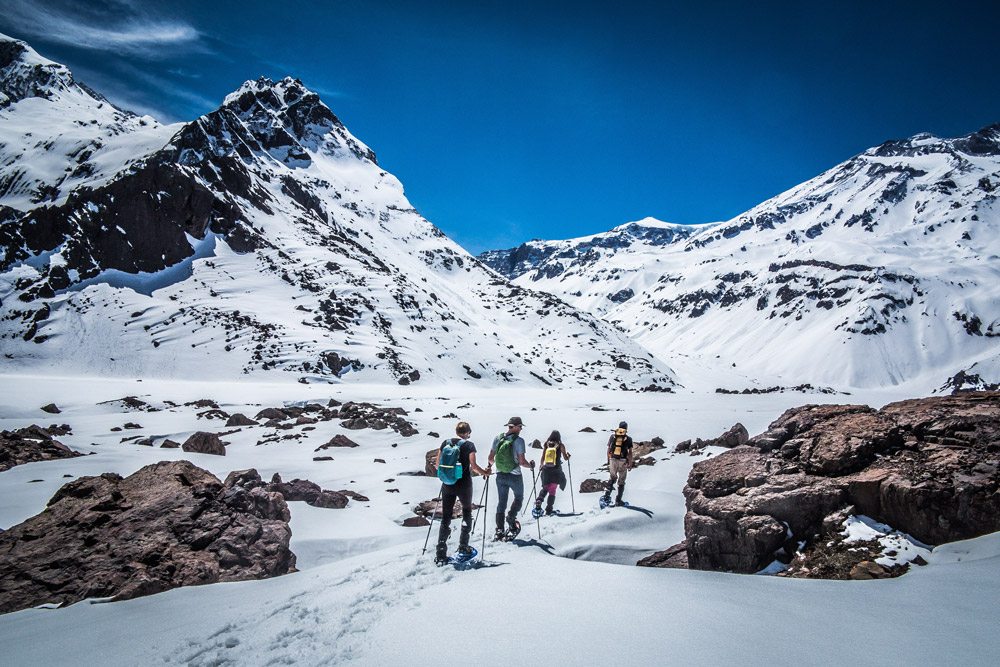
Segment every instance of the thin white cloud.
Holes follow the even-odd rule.
[[[97,11],[86,3],[76,3],[66,6],[34,0],[9,0],[4,10],[4,22],[20,32],[52,42],[101,51],[111,51],[152,58],[173,54],[162,51],[166,47],[204,48],[199,43],[201,35],[194,27],[184,22],[145,15],[132,3],[114,0]]]

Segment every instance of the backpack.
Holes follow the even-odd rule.
[[[554,467],[558,465],[559,461],[559,449],[558,444],[554,444],[550,447],[546,447],[544,450],[542,462],[543,467]]]
[[[437,476],[445,485],[453,485],[463,476],[463,468],[459,458],[461,446],[465,441],[462,439],[451,439],[443,441],[437,469]]]
[[[498,471],[504,473],[510,473],[517,469],[518,465],[513,452],[513,445],[518,436],[515,434],[502,434],[498,443],[496,454],[494,458]]]
[[[627,437],[627,433],[626,429],[619,428],[615,430],[614,438],[614,442],[612,446],[611,455],[614,458],[626,458],[626,451],[625,442]]]

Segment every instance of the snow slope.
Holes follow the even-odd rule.
[[[350,133],[320,98],[295,79],[247,81],[214,111],[192,122],[165,128],[122,112],[75,83],[66,68],[43,60],[21,42],[4,41],[4,50],[20,55],[3,66],[4,80],[20,79],[24,71],[35,72],[34,97],[10,96],[0,119],[12,186],[0,194],[7,221],[0,223],[0,347],[9,368],[33,372],[221,378],[287,372],[304,381],[476,382],[668,388],[675,381],[668,367],[614,327],[551,296],[512,285],[485,267],[413,210],[398,180],[378,166],[374,153]],[[56,167],[67,163],[66,151],[84,141],[102,148],[90,160],[99,166],[84,180],[57,180]],[[42,187],[59,187],[59,195],[40,205],[28,196]],[[55,138],[39,145],[35,132],[50,132]]]
[[[597,472],[609,429],[624,417],[639,440],[659,435],[669,442],[718,434],[739,419],[754,433],[799,399],[787,396],[658,395],[574,390],[355,385],[338,387],[245,381],[241,383],[0,377],[0,429],[51,418],[36,407],[53,400],[64,410],[56,419],[73,425],[73,434],[61,440],[94,456],[20,466],[0,474],[0,528],[40,511],[67,474],[128,473],[151,461],[185,456],[223,477],[231,470],[255,465],[262,474],[309,478],[330,489],[351,488],[372,499],[340,510],[322,510],[291,502],[293,541],[302,572],[274,579],[189,588],[119,603],[81,603],[62,609],[33,609],[0,616],[0,637],[10,664],[396,664],[508,663],[556,655],[561,664],[688,662],[694,664],[990,664],[1000,645],[993,629],[1000,617],[994,602],[1000,590],[1000,540],[996,535],[939,547],[928,557],[929,564],[898,579],[864,582],[815,581],[640,568],[622,564],[682,538],[683,481],[696,457],[656,452],[657,465],[632,470],[626,494],[634,505],[652,512],[596,508],[596,494],[559,494],[556,506],[568,512],[573,499],[582,516],[543,519],[540,527],[527,515],[520,542],[485,545],[485,568],[463,572],[436,568],[421,550],[427,530],[398,525],[415,503],[434,496],[437,482],[398,473],[422,467],[424,451],[438,443],[426,431],[447,432],[457,417],[471,421],[481,451],[511,413],[523,416],[529,440],[560,427],[571,453],[575,484]],[[327,422],[301,439],[254,446],[269,429],[250,426],[231,436],[226,458],[118,443],[123,434],[108,430],[130,420],[144,427],[127,435],[182,437],[208,425],[195,408],[168,407],[201,398],[214,398],[224,410],[251,412],[259,406],[327,400],[331,397],[405,406],[421,434],[405,439],[383,431],[347,431]],[[313,447],[340,432],[360,442],[358,449],[335,451],[334,461],[312,462]],[[130,413],[108,400],[135,394],[163,411]],[[873,391],[850,399],[878,406],[903,396],[895,392]],[[609,618],[625,626],[619,634],[609,632]],[[575,432],[586,424],[599,430],[594,434]],[[484,518],[481,514],[474,538],[481,539]],[[478,502],[483,482],[475,480],[474,493]],[[441,639],[443,622],[453,628]]]
[[[1000,126],[993,125],[961,138],[943,139],[924,134],[875,147],[729,221],[693,228],[656,243],[646,239],[664,225],[640,221],[601,235],[559,242],[533,242],[514,250],[484,255],[484,259],[522,284],[549,291],[618,325],[661,358],[673,360],[679,354],[694,354],[752,375],[760,385],[809,383],[842,387],[892,386],[915,380],[926,391],[940,388],[959,371],[969,371],[959,387],[1000,381],[1000,207]]]

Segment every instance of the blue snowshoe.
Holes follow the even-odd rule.
[[[478,556],[478,550],[473,547],[470,547],[466,550],[460,550],[455,554],[447,559],[447,563],[456,567],[456,569],[462,569],[470,565],[473,560]]]

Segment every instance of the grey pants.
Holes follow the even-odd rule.
[[[509,492],[513,492],[514,499],[509,512],[510,517],[515,517],[522,506],[524,492],[522,475],[510,473],[497,472],[496,475],[496,481],[498,496],[498,501],[496,512],[498,518],[503,516],[507,509],[508,497]]]

